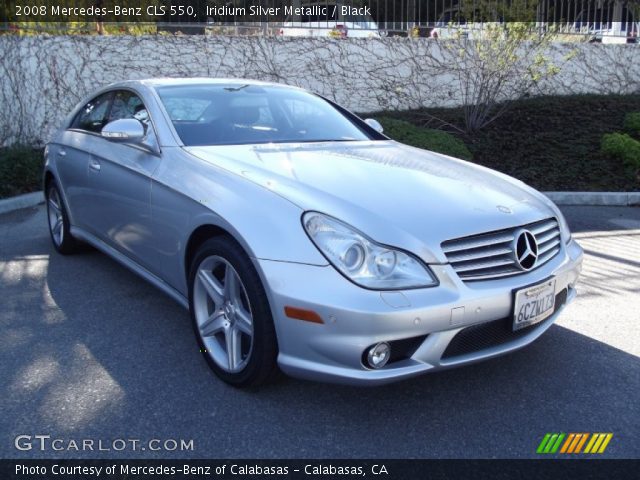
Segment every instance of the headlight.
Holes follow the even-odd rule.
[[[376,243],[346,224],[325,215],[314,212],[308,212],[303,215],[303,224],[307,233],[315,245],[336,269],[353,282],[365,288],[380,290],[419,288],[434,286],[438,283],[431,271],[417,259],[405,252],[382,245]]]

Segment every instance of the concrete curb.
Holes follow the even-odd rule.
[[[549,198],[558,205],[596,206],[640,206],[640,192],[542,192]]]
[[[42,191],[36,191],[38,192],[29,193],[0,200],[0,214],[5,213],[24,208],[32,207],[42,203],[44,203],[44,196]]]

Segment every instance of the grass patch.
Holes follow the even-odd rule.
[[[581,95],[532,98],[516,102],[511,110],[484,129],[471,136],[461,136],[473,156],[473,161],[513,176],[541,190],[584,191],[629,191],[640,190],[640,183],[634,170],[620,160],[602,151],[601,146],[603,134],[625,131],[625,118],[627,114],[640,111],[640,95]],[[410,122],[416,126],[433,125],[431,114],[453,125],[462,125],[462,109],[452,109],[427,109],[402,112],[386,112],[370,115],[374,117],[389,116]]]
[[[378,120],[382,125],[384,129],[384,134],[399,142],[419,148],[431,150],[436,152],[455,157],[465,159],[471,159],[472,155],[464,142],[450,133],[440,130],[436,130],[418,127],[409,122],[388,117],[378,117]]]
[[[43,149],[36,149],[25,146],[16,146],[7,148],[0,148],[0,198],[9,197],[38,190],[41,189],[42,178],[44,162],[43,157]]]

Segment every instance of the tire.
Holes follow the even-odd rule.
[[[192,323],[200,350],[210,367],[219,378],[236,387],[253,387],[272,382],[278,377],[277,357],[278,347],[270,306],[263,285],[253,264],[242,248],[231,237],[221,236],[206,240],[196,252],[189,273],[189,304]]]
[[[58,252],[64,255],[75,253],[79,251],[82,244],[71,235],[68,211],[65,205],[56,182],[53,180],[48,183],[46,192],[47,217],[50,236],[54,247]]]

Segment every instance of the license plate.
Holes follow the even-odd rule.
[[[555,279],[551,279],[544,282],[517,291],[515,295],[515,301],[513,325],[513,331],[518,330],[528,326],[536,324],[542,321],[548,317],[553,313],[555,304]]]

